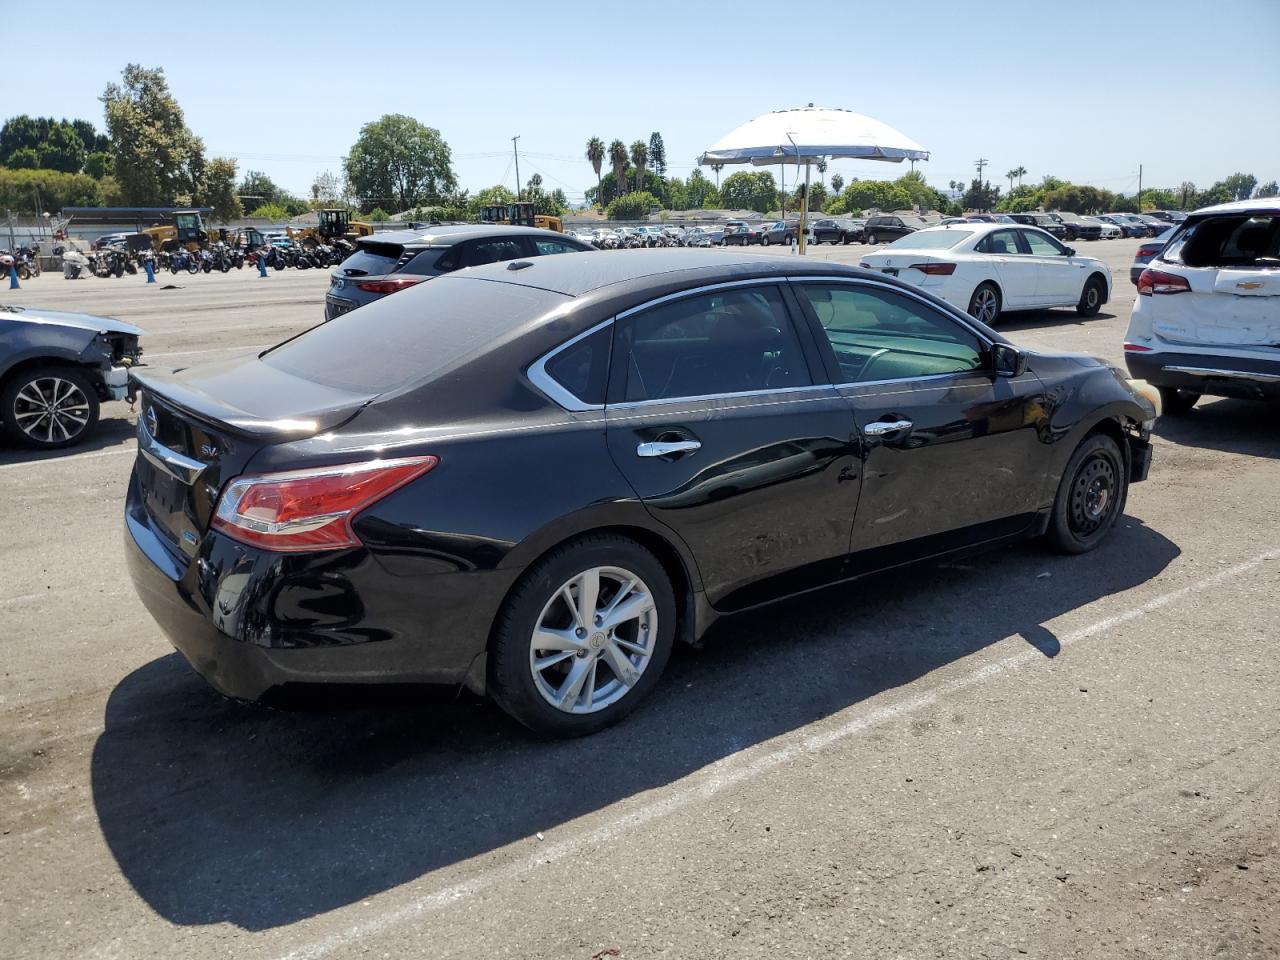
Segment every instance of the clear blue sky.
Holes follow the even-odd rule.
[[[672,172],[687,177],[699,152],[730,130],[764,111],[812,103],[863,112],[898,128],[933,152],[921,169],[935,186],[974,175],[973,160],[987,157],[991,182],[1021,164],[1033,182],[1046,174],[1132,193],[1141,162],[1146,186],[1173,185],[1187,178],[1202,186],[1238,170],[1269,180],[1280,175],[1280,0],[1248,0],[1214,7],[1195,2],[1125,3],[944,2],[784,4],[774,0],[508,3],[366,5],[313,2],[214,5],[189,18],[180,5],[152,4],[148,15],[98,2],[58,4],[56,33],[36,31],[42,41],[7,45],[5,113],[83,117],[103,126],[99,94],[128,61],[160,67],[209,154],[231,156],[302,195],[320,171],[336,171],[363,123],[386,113],[404,113],[440,130],[452,149],[460,183],[473,191],[500,181],[513,186],[509,137],[520,133],[522,178],[538,172],[576,201],[595,178],[582,153],[590,135],[631,142],[661,131]],[[828,169],[850,178],[896,177],[904,166],[842,160]],[[357,64],[359,69],[326,71],[322,64]]]

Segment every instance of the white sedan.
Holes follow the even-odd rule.
[[[1040,228],[1017,225],[971,223],[927,228],[903,237],[877,252],[864,254],[861,265],[899,278],[949,302],[990,326],[1005,311],[1073,306],[1081,316],[1095,316],[1111,294],[1111,278],[1108,269],[1097,259],[1081,256]]]
[[[1124,231],[1117,226],[1109,222],[1100,220],[1095,217],[1089,216],[1085,216],[1081,218],[1092,223],[1096,223],[1103,228],[1099,239],[1123,239],[1124,235]]]

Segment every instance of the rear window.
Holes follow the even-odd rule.
[[[418,285],[320,325],[264,354],[261,362],[291,375],[346,391],[362,393],[385,393],[415,382],[425,382],[528,322],[571,300],[562,294],[517,285],[447,276]]]
[[[899,248],[915,250],[942,249],[948,249],[974,235],[972,231],[953,229],[934,231],[922,231],[907,235],[889,244],[887,248]]]
[[[1280,215],[1231,216],[1212,216],[1189,223],[1174,236],[1160,257],[1164,260],[1193,267],[1280,267]]]
[[[391,273],[404,250],[403,245],[384,243],[358,244],[356,251],[342,263],[341,269],[348,276],[373,276]]]

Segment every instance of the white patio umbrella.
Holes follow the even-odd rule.
[[[799,240],[800,252],[804,253],[809,187],[809,164],[819,159],[864,159],[895,163],[929,159],[928,151],[899,131],[875,119],[838,108],[815,107],[811,104],[806,107],[774,111],[760,116],[737,128],[706,150],[697,160],[700,165],[743,163],[766,165],[782,163],[803,163],[805,167],[806,201],[802,206]]]

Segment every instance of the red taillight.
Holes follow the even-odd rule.
[[[269,550],[286,552],[331,550],[361,545],[350,524],[355,514],[438,465],[438,457],[424,456],[325,467],[236,478],[225,486],[212,520],[212,528],[242,542]]]
[[[1142,345],[1129,342],[1124,342],[1123,347],[1124,351],[1129,352],[1151,352],[1152,348]]]
[[[357,284],[358,289],[368,292],[383,294],[391,294],[422,282],[426,277],[420,276],[416,277],[408,277],[384,280],[378,280],[362,282]]]
[[[1175,294],[1192,291],[1189,282],[1183,277],[1162,271],[1148,268],[1143,271],[1138,278],[1137,291],[1139,295],[1144,296]]]
[[[927,275],[948,276],[953,275],[956,268],[956,263],[936,262],[913,264],[908,268],[917,270]]]

